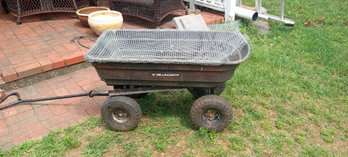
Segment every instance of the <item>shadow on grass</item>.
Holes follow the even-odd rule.
[[[166,92],[156,93],[152,93],[145,97],[141,99],[137,99],[137,101],[140,105],[142,110],[143,116],[144,117],[148,117],[152,119],[167,119],[172,117],[179,118],[180,120],[181,125],[182,125],[186,128],[191,129],[192,127],[191,123],[189,119],[189,115],[190,109],[194,101],[194,99],[191,95],[187,90],[179,90],[181,91]]]

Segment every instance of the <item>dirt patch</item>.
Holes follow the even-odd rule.
[[[185,139],[187,136],[181,134],[172,138],[177,140],[174,141],[178,142],[174,145],[173,146],[169,146],[165,152],[154,151],[153,154],[153,156],[182,156],[183,151],[184,152],[186,152],[191,149],[187,147],[187,141],[186,143]]]
[[[81,143],[81,145],[76,149],[74,149],[70,151],[65,154],[66,157],[71,157],[82,156],[84,151],[88,145],[90,143],[87,140],[88,137],[93,137],[98,135],[102,133],[104,129],[105,128],[99,127],[98,127],[94,129],[89,131],[86,131],[80,139]]]
[[[103,155],[103,156],[108,157],[115,156],[115,154],[122,154],[123,149],[122,149],[118,146],[116,145],[118,144],[113,144],[108,147],[112,149],[110,149],[104,154]]]

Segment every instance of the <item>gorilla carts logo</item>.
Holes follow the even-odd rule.
[[[166,73],[153,73],[152,76],[155,77],[179,77],[180,75],[180,74]]]

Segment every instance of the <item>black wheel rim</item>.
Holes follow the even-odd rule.
[[[130,120],[130,116],[129,112],[126,111],[126,110],[118,108],[113,108],[115,109],[111,109],[110,112],[110,116],[111,120],[112,120],[118,123],[126,123]]]
[[[202,111],[204,111],[202,115],[202,118],[205,123],[212,125],[216,125],[220,122],[222,121],[223,117],[223,116],[220,111],[217,110],[213,108],[209,108],[204,110]]]

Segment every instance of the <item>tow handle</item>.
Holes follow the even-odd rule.
[[[104,96],[108,96],[110,95],[110,91],[103,91],[91,90],[90,92],[86,93],[73,94],[69,95],[59,96],[50,97],[33,99],[22,99],[20,94],[18,92],[14,92],[8,95],[5,95],[4,98],[0,99],[0,104],[4,102],[6,100],[11,97],[16,97],[17,100],[15,101],[2,106],[1,104],[0,106],[0,110],[2,110],[24,103],[29,103],[46,101],[62,99],[74,98],[79,97],[84,97],[89,96],[87,97]]]

